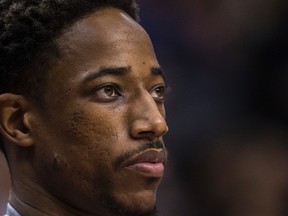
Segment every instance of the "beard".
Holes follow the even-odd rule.
[[[158,212],[156,204],[152,209],[148,210],[145,211],[141,210],[130,209],[124,206],[113,199],[111,198],[105,197],[107,198],[102,198],[102,205],[111,211],[112,215],[115,216],[158,216]]]
[[[106,209],[110,209],[111,215],[116,216],[159,216],[156,204],[151,208],[146,210],[141,209],[137,209],[125,206],[125,205],[117,201],[117,200],[105,193],[102,193],[101,199],[102,207],[103,205]],[[162,149],[166,151],[165,147],[163,142],[159,141],[154,141],[156,142],[151,142],[141,146],[140,148],[135,150],[131,152],[128,152],[119,156],[115,162],[114,165],[115,169],[118,169],[124,161],[125,161],[132,156],[140,153],[146,150],[151,149]],[[107,180],[106,178],[105,182],[102,182],[104,184],[99,184],[102,185],[107,185]],[[100,181],[104,181],[102,178]]]

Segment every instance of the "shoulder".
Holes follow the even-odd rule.
[[[6,215],[3,216],[20,216],[16,210],[8,203],[7,206],[7,210]]]

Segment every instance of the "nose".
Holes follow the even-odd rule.
[[[165,110],[163,104],[157,104],[148,92],[142,96],[138,99],[133,101],[132,105],[130,109],[130,133],[133,138],[138,139],[144,139],[153,140],[162,136],[168,131],[168,127],[166,123],[165,116]]]

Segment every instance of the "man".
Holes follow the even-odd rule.
[[[156,215],[156,191],[162,177],[167,156],[162,137],[168,130],[165,120],[164,100],[165,84],[162,71],[155,56],[149,36],[137,22],[137,8],[132,0],[20,0],[0,0],[0,26],[1,30],[0,59],[1,84],[0,109],[2,149],[8,161],[12,180],[12,188],[7,215],[34,216],[50,215],[65,216],[85,215],[94,216],[125,215],[141,216]]]

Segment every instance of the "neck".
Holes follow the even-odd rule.
[[[61,215],[70,216],[98,216],[109,215],[109,213],[90,214],[86,212],[79,209],[74,208],[62,202],[41,190],[38,190],[28,185],[18,183],[16,188],[21,188],[21,191],[17,190],[13,186],[11,193],[9,202],[12,207],[22,216],[57,216]]]

